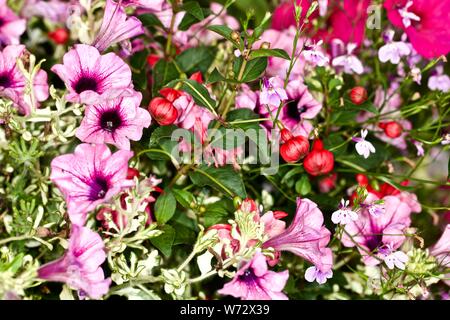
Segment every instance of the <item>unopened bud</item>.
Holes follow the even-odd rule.
[[[234,31],[231,33],[231,38],[235,41],[239,42],[240,38],[240,34],[238,32]]]
[[[268,42],[263,42],[260,47],[260,49],[270,49],[270,43]]]

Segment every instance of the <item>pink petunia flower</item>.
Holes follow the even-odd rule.
[[[68,248],[64,256],[39,268],[38,273],[38,277],[49,281],[63,282],[75,289],[79,290],[80,297],[88,296],[93,299],[99,299],[108,292],[111,281],[111,279],[105,279],[103,271],[101,267],[106,258],[104,243],[99,235],[85,227],[72,225],[72,228]]]
[[[357,221],[350,221],[345,226],[345,231],[341,240],[344,246],[349,247],[354,247],[356,242],[358,245],[358,249],[362,256],[363,262],[367,265],[376,265],[385,258],[384,251],[379,250],[389,245],[392,252],[396,250],[401,246],[405,239],[403,232],[411,223],[411,209],[409,205],[399,199],[397,196],[383,196],[385,212],[383,214],[375,215],[370,213],[367,207],[363,206]],[[368,197],[365,199],[364,204],[369,205],[379,199],[375,194],[369,193]]]
[[[430,254],[435,257],[439,266],[445,268],[450,268],[450,224],[448,224],[445,229],[440,238],[430,249]],[[445,283],[450,286],[450,280],[446,280]],[[448,274],[444,277],[449,278],[450,274]]]
[[[404,30],[415,50],[421,55],[426,58],[434,58],[441,55],[445,55],[450,52],[450,2],[439,0],[386,0],[384,3],[389,19],[393,25]]]
[[[112,0],[107,0],[105,5],[104,14],[101,27],[97,35],[92,44],[95,47],[101,52],[105,51],[106,49],[115,44],[129,39],[136,36],[144,33],[144,29],[140,20],[132,16],[128,17],[123,7],[118,3],[116,3]]]
[[[37,16],[45,18],[53,22],[58,23],[64,23],[68,22],[70,15],[74,12],[81,13],[82,7],[78,0],[73,0],[66,1],[56,0],[51,0],[47,1],[39,0],[26,0],[24,5],[21,11],[21,16],[27,18],[35,17]]]
[[[22,58],[25,52],[25,46],[21,45],[11,45],[4,48],[0,53],[0,97],[5,97],[13,101],[21,113],[27,115],[31,113],[32,107],[24,100],[24,96],[26,88],[26,80],[23,74],[20,70],[17,65],[16,59]],[[34,95],[37,101],[40,102],[46,100],[49,94],[47,79],[47,73],[40,69],[34,77],[33,82]]]
[[[228,295],[245,300],[288,300],[287,296],[282,291],[289,277],[289,273],[288,270],[280,272],[269,271],[267,265],[266,259],[260,251],[257,251],[252,259],[239,269],[232,281],[225,284],[223,288],[218,291],[219,294]]]
[[[113,53],[108,53],[102,56],[95,47],[78,43],[75,47],[65,54],[63,58],[64,64],[58,64],[53,66],[51,70],[57,74],[65,83],[69,91],[65,98],[71,102],[87,104],[95,104],[102,103],[106,100],[132,94],[131,69],[118,56]]]
[[[18,45],[20,42],[20,37],[24,32],[26,28],[26,19],[20,19],[7,5],[6,0],[0,0],[0,47],[7,45]]]
[[[106,202],[125,188],[133,186],[134,180],[127,180],[128,162],[134,152],[124,150],[120,150],[113,154],[106,145],[79,144],[76,148],[74,153],[58,156],[51,163],[52,170],[50,178],[58,187],[66,200],[68,213],[72,223],[82,225],[85,221],[87,212],[93,210],[100,204]]]
[[[106,101],[102,104],[88,105],[85,111],[85,115],[76,133],[77,137],[84,142],[101,144],[106,143],[110,143],[121,149],[130,150],[130,140],[138,141],[142,136],[143,128],[148,128],[151,122],[151,117],[147,110],[139,107],[142,97],[140,93],[136,92],[135,95],[128,97],[122,97]]]
[[[297,209],[295,217],[290,226],[283,232],[275,236],[264,242],[263,247],[267,248],[271,247],[278,251],[289,251],[297,255],[314,264],[317,268],[323,272],[329,271],[332,267],[332,250],[326,247],[330,239],[330,232],[323,224],[324,221],[322,213],[315,203],[308,199],[303,199],[297,198]]]

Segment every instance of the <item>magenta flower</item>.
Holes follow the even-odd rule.
[[[414,49],[421,55],[426,58],[433,58],[450,53],[450,2],[439,0],[385,0],[384,5],[387,11],[389,20],[395,26],[403,29],[407,35]]]
[[[0,97],[5,97],[13,101],[16,106],[18,107],[20,112],[26,115],[30,114],[32,107],[24,100],[24,96],[26,87],[26,80],[24,76],[17,66],[16,59],[21,58],[25,51],[25,46],[21,45],[11,45],[4,48],[0,53]],[[35,75],[33,84],[34,94],[35,97],[38,102],[46,100],[49,94],[47,79],[47,73],[40,69],[36,75]]]
[[[358,249],[363,258],[363,262],[367,265],[375,265],[385,258],[383,248],[389,247],[392,252],[396,250],[401,246],[405,239],[403,232],[405,228],[409,227],[411,221],[410,217],[411,213],[411,209],[409,205],[396,196],[384,196],[384,201],[385,213],[376,216],[370,213],[368,209],[363,207],[357,221],[351,221],[345,225],[345,232],[341,240],[344,246],[349,247],[354,247],[356,242],[359,246]],[[364,202],[368,205],[379,199],[371,192]]]
[[[290,226],[283,232],[267,240],[263,245],[264,248],[271,247],[278,251],[289,251],[297,255],[314,264],[317,268],[323,272],[329,271],[332,267],[332,254],[330,249],[326,247],[330,239],[330,232],[323,224],[324,221],[322,213],[315,203],[308,199],[303,199],[297,198],[297,208],[295,217]]]
[[[6,0],[0,0],[0,47],[7,45],[17,45],[21,42],[19,40],[21,35],[23,34],[26,28],[26,19],[20,19],[7,5]]]
[[[114,44],[124,41],[136,36],[144,33],[144,29],[140,20],[132,16],[128,17],[120,3],[116,3],[111,0],[107,0],[101,27],[92,45],[102,52]]]
[[[103,241],[99,235],[85,227],[73,225],[70,238],[68,248],[64,256],[39,268],[38,273],[38,277],[49,281],[63,282],[75,289],[79,290],[80,297],[88,296],[93,299],[99,299],[108,292],[111,281],[109,278],[105,279],[103,271],[101,267],[106,258]]]
[[[447,224],[446,228],[440,238],[435,245],[430,248],[430,254],[435,257],[439,266],[445,268],[450,268],[450,224]],[[450,286],[450,280],[446,280],[445,283]],[[449,278],[450,274],[448,274],[444,277]]]
[[[130,140],[138,141],[142,137],[143,127],[148,128],[151,122],[151,117],[147,110],[139,107],[142,97],[140,93],[136,92],[134,96],[117,98],[112,100],[108,100],[101,104],[92,105],[88,105],[85,111],[85,115],[76,133],[77,137],[84,142],[101,144],[105,143],[109,143],[114,145],[120,149],[130,150]]]
[[[69,91],[65,98],[71,102],[87,104],[95,104],[102,103],[106,100],[116,98],[120,96],[132,94],[131,70],[118,56],[113,53],[108,53],[102,56],[95,47],[78,43],[75,47],[65,54],[63,58],[64,64],[58,64],[53,66],[51,70],[57,74],[64,81]]]
[[[122,190],[133,185],[133,180],[127,180],[128,161],[132,156],[134,152],[120,150],[112,155],[107,145],[100,145],[80,144],[76,148],[74,153],[59,156],[54,159],[51,164],[52,169],[50,179],[56,184],[63,194],[67,204],[68,214],[73,224],[84,224],[87,212],[95,209],[98,204],[105,203]]]
[[[257,251],[252,259],[239,269],[234,278],[231,282],[226,283],[222,289],[218,291],[219,294],[228,295],[245,300],[288,300],[287,296],[282,291],[289,277],[289,273],[288,270],[280,272],[269,271],[267,265],[266,259],[260,251]]]

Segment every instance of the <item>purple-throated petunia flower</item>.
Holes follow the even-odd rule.
[[[293,80],[288,83],[286,90],[288,98],[288,102],[283,108],[281,115],[281,119],[284,119],[283,124],[292,121],[296,123],[291,126],[294,127],[301,119],[314,119],[318,114],[322,108],[322,103],[318,102],[311,94],[305,84],[299,80]]]
[[[346,200],[342,199],[338,210],[332,213],[331,219],[333,223],[338,224],[344,225],[350,222],[350,221],[354,221],[358,219],[358,217],[357,213],[352,210],[352,209],[348,207],[349,205],[349,200],[345,201]]]
[[[19,40],[21,35],[23,34],[26,28],[26,19],[20,19],[7,5],[6,0],[0,0],[0,48],[7,45],[17,45],[21,42]]]
[[[436,67],[436,74],[430,77],[428,81],[428,87],[429,89],[434,91],[438,90],[443,92],[445,93],[450,91],[450,78],[449,76],[444,74],[444,71],[443,66],[439,65],[441,66]]]
[[[108,147],[103,144],[92,145],[90,144],[81,144],[76,147],[75,153],[58,156],[51,163],[52,169],[50,179],[56,184],[63,194],[67,204],[68,213],[72,223],[81,225],[84,224],[87,212],[95,209],[97,205],[106,202],[125,188],[133,186],[134,184],[133,180],[127,180],[128,162],[134,152],[124,150],[120,150],[112,154]]]
[[[69,101],[77,103],[90,104],[102,103],[106,100],[132,94],[131,69],[116,54],[112,53],[101,55],[95,47],[78,43],[75,47],[65,54],[63,58],[64,64],[58,64],[53,66],[51,70],[57,74],[65,83],[69,91],[65,98]]]
[[[261,88],[259,99],[261,104],[275,107],[280,105],[282,101],[286,101],[288,99],[287,94],[282,85],[282,81],[277,77],[273,77],[269,79],[264,77],[263,82]]]
[[[407,56],[411,54],[411,49],[409,45],[402,41],[393,41],[394,36],[395,32],[391,30],[387,30],[384,34],[386,44],[379,49],[378,54],[379,60],[384,63],[389,61],[393,64],[398,64],[400,61],[402,56]]]
[[[331,64],[335,67],[342,68],[344,72],[344,73],[351,74],[355,73],[358,74],[362,74],[364,70],[364,68],[361,62],[353,53],[357,46],[355,43],[351,43],[347,44],[347,53],[344,55],[339,56],[334,58]]]
[[[124,9],[120,4],[120,2],[116,3],[112,0],[107,0],[104,12],[102,23],[98,33],[92,44],[95,48],[96,47],[101,53],[114,44],[124,41],[136,36],[144,33],[144,29],[140,20],[132,16],[128,17]]]
[[[374,153],[376,152],[375,148],[372,143],[368,142],[370,141],[365,140],[366,135],[367,137],[368,131],[366,130],[361,130],[361,137],[354,137],[353,136],[352,141],[356,142],[356,143],[355,147],[358,154],[363,156],[366,160],[369,157],[370,153]]]
[[[269,271],[267,265],[266,259],[260,251],[257,251],[252,259],[239,269],[233,280],[225,284],[223,288],[218,291],[219,294],[228,295],[245,300],[287,300],[288,298],[282,291],[289,277],[289,273],[288,270],[280,272]]]
[[[136,91],[135,95],[128,97],[121,97],[106,101],[102,104],[88,105],[85,111],[85,115],[76,133],[77,137],[84,142],[101,144],[105,143],[109,143],[114,145],[120,149],[130,150],[130,140],[138,141],[142,137],[143,127],[148,128],[151,122],[151,117],[148,111],[139,107],[142,99],[142,95]]]
[[[72,225],[71,234],[67,251],[64,256],[59,259],[44,265],[38,269],[38,277],[50,281],[63,282],[73,288],[78,290],[80,297],[88,296],[94,299],[99,299],[108,292],[111,280],[104,277],[104,273],[101,267],[106,258],[104,243],[99,235],[85,227],[76,225]]]
[[[391,245],[391,251],[397,250],[401,246],[405,239],[403,232],[411,224],[411,209],[409,205],[396,196],[384,196],[384,202],[385,212],[376,217],[364,206],[361,207],[361,211],[357,221],[351,221],[345,225],[343,235],[341,240],[344,246],[349,247],[354,247],[356,242],[358,245],[358,249],[363,258],[363,262],[367,265],[377,265],[385,258],[379,250],[383,248],[387,245]],[[380,199],[375,195],[370,192],[364,202],[366,204],[370,204]]]
[[[328,272],[332,267],[332,254],[330,249],[326,247],[330,239],[330,232],[323,224],[324,221],[322,213],[315,203],[308,199],[303,199],[297,198],[297,208],[295,217],[290,226],[283,232],[271,238],[262,244],[264,248],[272,247],[277,251],[289,251],[297,255],[314,264],[322,272]]]
[[[17,59],[22,58],[25,52],[25,46],[21,45],[11,45],[5,47],[0,53],[0,97],[5,97],[13,101],[21,113],[28,115],[34,106],[30,106],[29,102],[25,101],[24,97],[27,85],[27,81],[17,65]],[[34,98],[39,102],[46,100],[49,94],[47,79],[47,73],[40,69],[34,77],[33,82]]]

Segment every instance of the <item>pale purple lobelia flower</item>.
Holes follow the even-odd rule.
[[[358,154],[362,156],[366,159],[370,156],[370,153],[374,153],[377,151],[376,150],[372,143],[366,140],[365,139],[369,131],[365,130],[361,130],[361,137],[354,137],[353,136],[352,141],[356,142],[356,143],[355,147]]]
[[[450,78],[449,76],[444,74],[444,71],[443,66],[439,66],[437,67],[436,68],[436,74],[430,77],[428,81],[428,87],[430,90],[437,91],[437,90],[441,91],[445,93],[450,92]]]
[[[347,46],[347,50],[346,54],[333,58],[332,64],[333,66],[343,70],[344,73],[351,74],[355,73],[357,74],[361,74],[364,72],[364,68],[360,60],[353,53],[357,46],[357,44],[353,43],[349,43]]]
[[[265,249],[271,247],[278,251],[289,251],[301,257],[315,265],[321,272],[328,272],[332,267],[332,253],[330,249],[326,247],[330,239],[330,232],[323,224],[324,221],[322,213],[315,203],[308,199],[303,199],[297,198],[297,208],[295,217],[290,226],[283,232],[271,238],[262,244]]]
[[[395,267],[399,269],[404,270],[409,259],[407,255],[404,252],[400,251],[395,251],[393,248],[392,244],[387,244],[382,247],[379,250],[380,255],[389,269],[394,269]]]
[[[80,297],[88,296],[93,299],[99,299],[108,292],[111,280],[104,277],[104,273],[101,267],[106,258],[104,243],[99,235],[85,227],[72,225],[72,228],[68,248],[64,256],[59,259],[44,265],[38,269],[38,277],[49,281],[64,282],[72,288],[79,290]]]
[[[62,155],[55,158],[51,163],[52,169],[50,178],[58,187],[66,200],[68,213],[72,223],[82,225],[85,221],[87,212],[93,210],[100,204],[106,202],[125,188],[133,186],[134,184],[133,180],[127,180],[128,161],[132,157],[133,152],[124,150],[120,150],[112,154],[108,147],[102,144],[97,145],[85,144],[80,144],[76,148],[73,154]]]
[[[318,284],[322,284],[326,283],[328,279],[332,278],[333,274],[333,272],[331,269],[325,272],[323,272],[315,266],[310,266],[312,267],[307,268],[305,272],[305,278],[308,282],[312,282],[316,281]]]
[[[288,270],[280,272],[269,271],[267,265],[266,259],[260,251],[257,251],[252,259],[239,269],[233,280],[225,284],[223,288],[218,291],[219,294],[228,295],[245,300],[287,300],[288,298],[282,291],[289,277],[289,273]]]
[[[263,82],[261,88],[259,99],[261,104],[266,105],[273,106],[275,107],[280,105],[282,101],[288,100],[287,94],[283,87],[281,79],[277,77],[273,77],[269,79],[263,77]]]
[[[17,65],[17,59],[22,58],[25,52],[25,46],[21,45],[11,45],[4,48],[0,53],[0,97],[5,97],[13,101],[21,113],[27,115],[31,113],[32,107],[24,98],[27,82],[23,74]],[[33,87],[35,99],[39,102],[46,100],[49,94],[47,79],[47,74],[44,70],[39,70],[33,80]]]
[[[66,99],[71,102],[87,104],[93,104],[102,103],[106,100],[115,98],[126,95],[132,95],[131,69],[116,54],[112,53],[101,55],[95,47],[78,43],[75,47],[65,54],[63,58],[64,64],[58,64],[53,66],[51,70],[57,74],[65,83],[69,91],[66,96]]]
[[[107,0],[104,12],[102,23],[98,33],[92,44],[95,47],[101,52],[105,51],[106,49],[115,44],[129,39],[136,36],[144,33],[144,29],[140,20],[132,16],[128,17],[124,9],[121,5],[121,1],[115,2],[111,0]]]
[[[358,217],[357,213],[350,208],[349,207],[349,200],[345,201],[346,200],[342,199],[338,210],[332,213],[331,219],[333,223],[338,224],[344,225],[350,222],[350,221],[354,221],[358,219]]]
[[[321,66],[321,67],[326,65],[329,63],[329,59],[323,51],[323,50],[320,45],[324,42],[321,40],[316,43],[306,43],[303,52],[302,50],[302,54],[306,61],[313,65],[314,66]]]
[[[407,56],[411,54],[412,51],[410,45],[402,41],[393,41],[394,36],[395,32],[391,30],[389,30],[384,33],[384,37],[386,42],[386,44],[379,49],[378,53],[378,57],[380,61],[384,63],[389,61],[393,64],[398,64],[403,56]]]
[[[142,136],[143,128],[148,128],[151,122],[151,117],[148,111],[139,107],[143,96],[137,92],[133,96],[127,97],[121,97],[114,99],[105,101],[104,103],[93,105],[88,105],[85,110],[85,115],[76,133],[77,137],[84,142],[101,144],[105,143],[109,143],[114,145],[120,149],[130,150],[130,140],[138,141]]]
[[[5,0],[0,0],[0,48],[6,45],[18,45],[20,42],[20,37],[24,32],[26,28],[26,19],[20,19],[8,6]]]
[[[368,209],[363,206],[357,221],[351,221],[345,225],[344,232],[341,240],[344,246],[349,247],[354,247],[356,242],[358,245],[358,249],[363,258],[363,262],[367,265],[378,265],[384,258],[383,251],[379,251],[387,245],[389,245],[392,251],[397,250],[405,240],[404,231],[411,224],[411,209],[409,205],[396,196],[384,196],[384,203],[385,211],[383,214],[376,216],[370,213]],[[370,193],[363,203],[370,204],[378,200],[378,197],[371,193]]]

